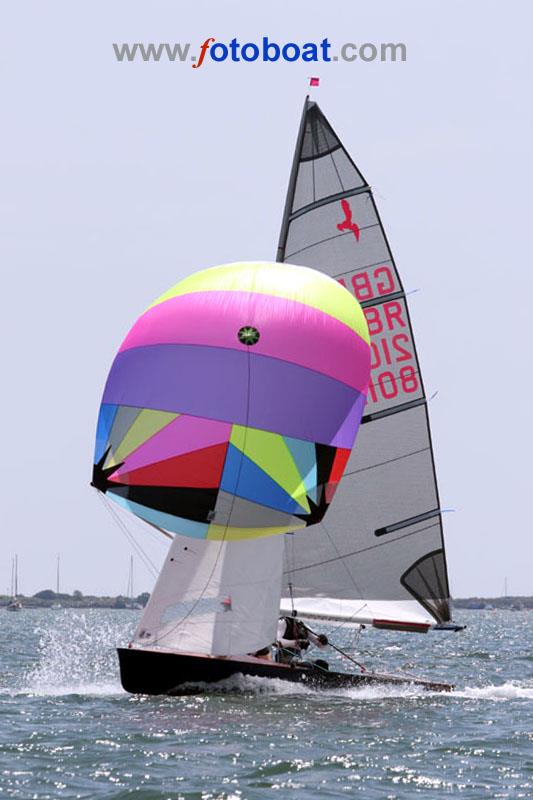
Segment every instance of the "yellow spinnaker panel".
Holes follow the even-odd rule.
[[[289,526],[261,528],[245,528],[229,527],[213,524],[209,525],[206,538],[212,540],[242,540],[268,536],[275,534],[282,534],[295,531],[306,527],[306,523],[302,521],[300,525],[295,524]]]
[[[243,262],[224,265],[200,271],[184,279],[159,297],[149,308],[175,297],[192,293],[213,291],[243,292],[272,295],[301,303],[320,310],[343,323],[356,332],[364,341],[369,342],[368,327],[362,309],[351,294],[333,278],[305,267],[282,264],[259,262]],[[310,280],[304,280],[307,273]]]
[[[282,436],[266,431],[237,425],[233,425],[230,442],[256,464],[289,495],[299,504],[305,513],[310,513],[310,507],[306,496],[307,492],[303,479]]]
[[[120,463],[136,449],[161,430],[180,415],[176,413],[147,409],[143,409],[127,432],[119,446],[108,461],[106,466],[113,466]]]

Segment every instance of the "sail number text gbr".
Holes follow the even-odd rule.
[[[387,296],[393,295],[401,290],[396,280],[393,268],[384,263],[365,270],[359,270],[350,276],[338,279],[341,284],[353,292],[358,301],[363,305],[371,339],[372,359],[371,363],[372,377],[369,387],[368,400],[377,403],[399,398],[403,395],[411,395],[420,389],[413,344],[408,321],[404,298],[386,300]]]

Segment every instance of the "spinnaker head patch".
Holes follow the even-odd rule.
[[[253,346],[259,341],[260,335],[259,331],[255,327],[251,326],[242,326],[238,332],[238,338],[241,343],[249,346]]]

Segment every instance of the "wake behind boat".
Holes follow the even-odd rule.
[[[128,691],[154,694],[187,692],[192,683],[211,684],[238,674],[277,678],[323,686],[411,684],[449,692],[450,684],[360,669],[336,673],[321,659],[314,661],[296,654],[291,664],[255,657],[274,643],[279,612],[314,619],[420,633],[450,623],[448,579],[426,399],[402,285],[369,186],[316,104],[306,99],[290,179],[276,263],[231,264],[197,273],[166,292],[141,316],[124,341],[111,369],[100,410],[92,484],[102,495],[173,539],[161,572],[129,647],[119,649],[122,686]]]

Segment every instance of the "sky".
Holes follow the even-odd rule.
[[[290,165],[308,76],[318,74],[322,85],[312,92],[371,185],[405,286],[410,292],[410,310],[428,396],[436,392],[430,412],[442,507],[447,508],[445,534],[453,595],[501,595],[507,577],[509,594],[532,594],[531,466],[531,183],[531,9],[527,2],[380,0],[372,2],[272,0],[268,3],[97,0],[81,3],[19,0],[4,6],[0,37],[0,91],[3,121],[0,130],[0,264],[2,272],[2,459],[0,543],[0,593],[9,587],[12,554],[19,553],[20,590],[27,595],[55,585],[56,555],[61,554],[61,589],[113,595],[125,591],[132,546],[89,485],[97,411],[109,366],[128,328],[153,299],[192,271],[231,261],[274,259]],[[192,42],[195,48],[210,35],[221,41],[257,41],[266,35],[275,41],[404,42],[408,53],[406,63],[207,63],[197,70],[188,63],[117,63],[112,42]],[[152,589],[153,576],[135,555],[135,592]],[[165,543],[144,534],[143,545],[156,564],[163,558]]]

